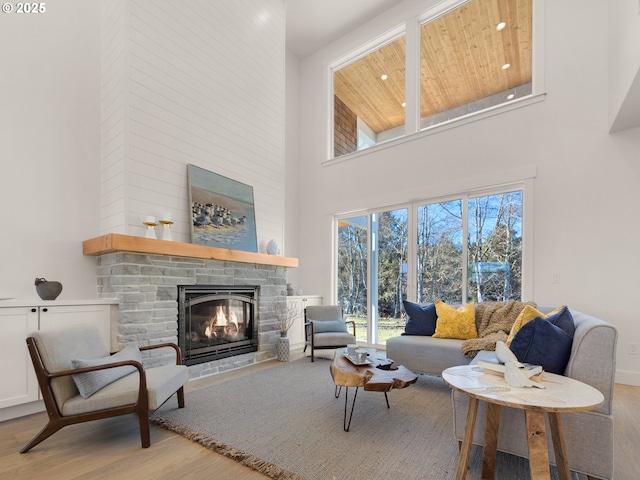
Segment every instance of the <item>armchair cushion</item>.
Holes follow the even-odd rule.
[[[112,408],[134,403],[138,401],[138,392],[139,376],[136,372],[121,378],[106,386],[87,399],[83,399],[79,394],[65,402],[61,409],[64,415],[74,415],[86,413],[102,409]],[[190,379],[187,367],[183,365],[163,365],[145,369],[148,398],[148,410],[155,410],[160,406],[176,391]]]
[[[86,399],[101,389],[119,379],[136,371],[135,366],[122,366],[120,367],[105,369],[73,375],[72,377],[81,396]],[[129,346],[114,354],[109,356],[91,359],[72,359],[72,365],[74,369],[97,366],[129,360],[136,361],[141,363],[141,355],[139,349],[133,346]]]
[[[347,327],[344,319],[334,320],[316,320],[308,319],[313,324],[314,332],[315,333],[341,332],[348,333]]]

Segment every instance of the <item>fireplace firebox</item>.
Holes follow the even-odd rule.
[[[246,353],[258,351],[258,333],[256,316],[259,287],[255,286],[182,285],[178,285],[178,342],[183,354],[183,364],[192,365]]]

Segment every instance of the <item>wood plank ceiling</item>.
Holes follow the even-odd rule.
[[[532,16],[531,0],[471,0],[461,6],[421,26],[421,119],[531,82],[532,74],[531,60]],[[376,133],[404,125],[405,55],[405,40],[403,36],[334,73],[334,93],[343,102]],[[496,27],[501,21],[506,25],[500,30]],[[503,70],[505,64],[511,65]],[[384,81],[382,75],[388,76]]]

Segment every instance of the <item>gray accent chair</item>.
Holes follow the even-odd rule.
[[[64,427],[73,424],[133,413],[138,416],[142,447],[150,447],[149,412],[157,409],[175,393],[180,408],[184,407],[184,385],[190,380],[187,367],[181,364],[181,353],[177,345],[169,343],[138,347],[140,351],[163,348],[170,349],[175,357],[175,362],[171,364],[144,368],[141,362],[131,358],[118,361],[109,351],[97,327],[90,325],[81,324],[68,327],[39,331],[27,338],[27,344],[48,415],[48,423],[19,453],[25,453]],[[82,378],[94,388],[95,393],[86,392],[82,395],[76,384],[77,378]],[[92,365],[74,369],[74,363],[78,364],[80,358],[82,362]],[[137,358],[142,358],[140,353],[134,348],[130,348]]]
[[[320,306],[310,306],[306,307],[304,312],[305,332],[305,346],[304,353],[309,345],[311,349],[311,361],[314,362],[316,349],[335,349],[356,343],[356,337],[355,322],[346,320],[345,325],[350,324],[352,328],[352,334],[342,331],[315,331],[321,329],[315,327],[315,322],[323,322],[328,321],[333,322],[344,319],[342,307],[334,305],[324,305]]]

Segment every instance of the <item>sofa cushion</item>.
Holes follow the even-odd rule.
[[[520,362],[541,365],[545,371],[558,374],[563,374],[571,355],[571,351],[575,329],[573,318],[568,308],[565,306],[558,312],[545,318],[539,316],[526,323],[515,336],[511,343],[510,348]]]
[[[138,370],[133,366],[122,366],[77,374],[72,376],[75,383],[81,396],[86,399],[101,389],[119,379],[132,373]],[[72,359],[72,365],[74,369],[97,366],[129,360],[132,360],[141,363],[141,356],[140,351],[137,347],[129,346],[113,355],[91,359]]]
[[[341,332],[348,333],[347,327],[344,319],[337,320],[308,320],[313,324],[314,334],[318,333],[337,332]]]
[[[461,348],[464,341],[455,339],[442,339],[431,336],[406,335],[389,338],[386,343],[386,353],[388,358],[393,360],[395,365],[402,365],[412,371],[434,375],[441,375],[442,371],[452,366],[468,364],[470,359],[463,356]]]
[[[437,299],[435,303],[437,318],[435,333],[433,335],[434,338],[445,338],[465,340],[478,337],[476,325],[475,312],[475,303],[471,302],[456,309]]]
[[[421,305],[403,300],[404,309],[408,316],[408,318],[403,335],[417,335],[430,336],[434,334],[436,327],[437,318],[435,304]]]
[[[544,314],[537,310],[534,306],[530,305],[526,305],[520,313],[513,324],[505,344],[509,347],[515,336],[522,327],[524,325],[535,318],[538,317],[546,318],[561,311],[564,306],[559,307],[551,312],[546,314]]]

